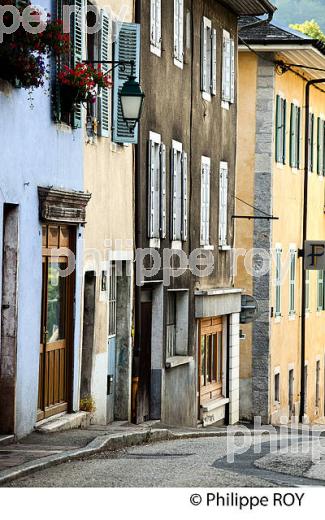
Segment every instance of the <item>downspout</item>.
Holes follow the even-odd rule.
[[[132,382],[131,405],[131,412],[132,422],[137,422],[137,397],[139,385],[140,366],[141,336],[141,286],[137,284],[136,267],[135,263],[135,341],[133,350],[132,365]],[[141,133],[140,120],[138,126],[138,142],[135,146],[135,177],[134,181],[135,191],[135,248],[142,248],[142,225],[141,188],[142,184],[141,179]],[[135,0],[135,23],[141,24],[141,0]]]
[[[304,256],[303,252],[307,238],[308,212],[308,188],[309,166],[309,134],[310,130],[309,126],[310,108],[310,87],[316,84],[325,83],[325,78],[308,81],[306,85],[306,102],[305,125],[305,152],[304,175],[304,186],[303,209],[303,227],[301,257],[302,255],[302,288],[301,311],[301,371],[300,394],[300,408],[299,421],[302,422],[303,420],[305,408],[305,362],[306,340],[306,272],[304,268]]]
[[[274,11],[268,13],[268,17],[265,19],[260,20],[260,18],[258,21],[245,25],[240,28],[240,30],[245,29],[255,28],[258,27],[270,24],[272,22],[274,15]]]

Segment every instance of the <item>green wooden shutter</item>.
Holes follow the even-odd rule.
[[[74,68],[77,64],[82,62],[84,58],[84,51],[85,23],[85,0],[74,0],[74,11],[71,17],[71,25],[72,47],[73,52],[72,59],[72,65]],[[73,128],[80,128],[82,124],[82,105],[80,102],[73,112],[72,123]]]
[[[109,137],[109,104],[110,96],[109,89],[105,88],[101,88],[99,95],[99,100],[98,115],[99,119],[98,134],[103,137]],[[102,9],[100,15],[101,16],[100,23],[101,23],[100,36],[100,54],[99,61],[109,61],[109,46],[110,24],[108,14]],[[109,69],[109,64],[102,63],[102,72],[107,73]]]
[[[280,161],[281,154],[280,153],[280,129],[281,121],[280,123],[281,115],[281,99],[279,95],[277,95],[276,98],[276,123],[275,142],[275,146],[276,162],[279,163]]]
[[[124,67],[118,67],[114,70],[113,93],[113,115],[112,140],[117,143],[131,143],[136,144],[138,141],[138,130],[137,126],[131,132],[122,116],[122,110],[119,95],[123,85],[130,75],[131,71],[131,66],[127,65]],[[135,60],[135,74],[137,81],[140,81],[140,25],[131,23],[116,22],[116,41],[114,47],[114,61],[126,61]]]
[[[60,71],[62,66],[61,59],[58,57],[54,57],[52,62],[53,66],[53,73],[54,71],[52,82],[52,96],[53,94],[52,103],[52,117],[55,122],[61,122],[61,106],[60,87],[58,81],[58,75]],[[56,0],[55,4],[56,8],[56,15],[57,19],[61,19],[62,21],[63,15],[63,0]]]
[[[282,143],[282,163],[285,164],[286,162],[286,135],[287,115],[287,102],[284,98],[282,101],[282,131],[281,135]]]
[[[321,138],[322,136],[321,143],[321,149],[322,167],[320,172],[324,177],[325,175],[325,123],[322,119],[321,122]]]
[[[317,174],[319,175],[321,172],[321,158],[322,160],[321,153],[321,120],[319,116],[317,119]]]
[[[296,111],[296,168],[299,169],[300,167],[301,144],[301,108],[297,106]]]

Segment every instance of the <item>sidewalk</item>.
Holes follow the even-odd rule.
[[[186,428],[166,428],[157,421],[152,421],[138,426],[124,422],[115,422],[107,426],[91,425],[84,429],[75,429],[47,434],[36,431],[17,442],[5,446],[0,444],[0,486],[8,482],[42,469],[71,460],[81,459],[103,450],[116,450],[139,444],[176,439],[202,437],[227,436],[227,428],[211,428],[207,430]]]

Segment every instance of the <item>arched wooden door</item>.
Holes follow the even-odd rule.
[[[68,276],[60,276],[68,268],[68,256],[58,248],[67,248],[74,252],[75,231],[73,227],[54,225],[43,225],[42,230],[43,235],[42,250],[42,309],[40,339],[39,387],[37,421],[68,410],[70,394],[71,371],[72,361],[74,272]]]

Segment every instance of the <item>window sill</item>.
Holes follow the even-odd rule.
[[[214,251],[215,247],[212,245],[204,245],[200,247],[201,249],[209,251]]]
[[[149,248],[158,248],[159,250],[160,246],[160,239],[155,238],[151,238],[149,242]]]
[[[275,317],[274,322],[276,323],[280,323],[281,321],[282,316],[280,315],[276,316]]]
[[[72,134],[73,131],[71,126],[66,123],[60,122],[56,123],[55,123],[57,130],[63,133],[67,133]]]
[[[202,97],[205,101],[210,102],[211,102],[211,94],[205,91],[202,91]]]
[[[180,241],[174,240],[176,241],[172,241],[171,245],[171,249],[174,250],[182,250],[182,241]]]
[[[229,251],[231,250],[231,246],[229,245],[220,245],[219,248],[220,251]]]
[[[151,44],[150,46],[150,50],[152,54],[156,55],[157,57],[161,57],[161,48],[159,47],[154,46],[156,45]]]
[[[289,321],[294,321],[296,318],[296,313],[289,314],[289,318],[288,316]]]
[[[166,359],[165,368],[168,369],[187,364],[191,363],[195,359],[191,356],[175,356]]]
[[[229,110],[230,108],[230,102],[226,101],[222,101],[221,103],[221,107],[226,110]]]
[[[178,59],[174,58],[174,65],[180,69],[183,69],[183,62],[179,61]]]

